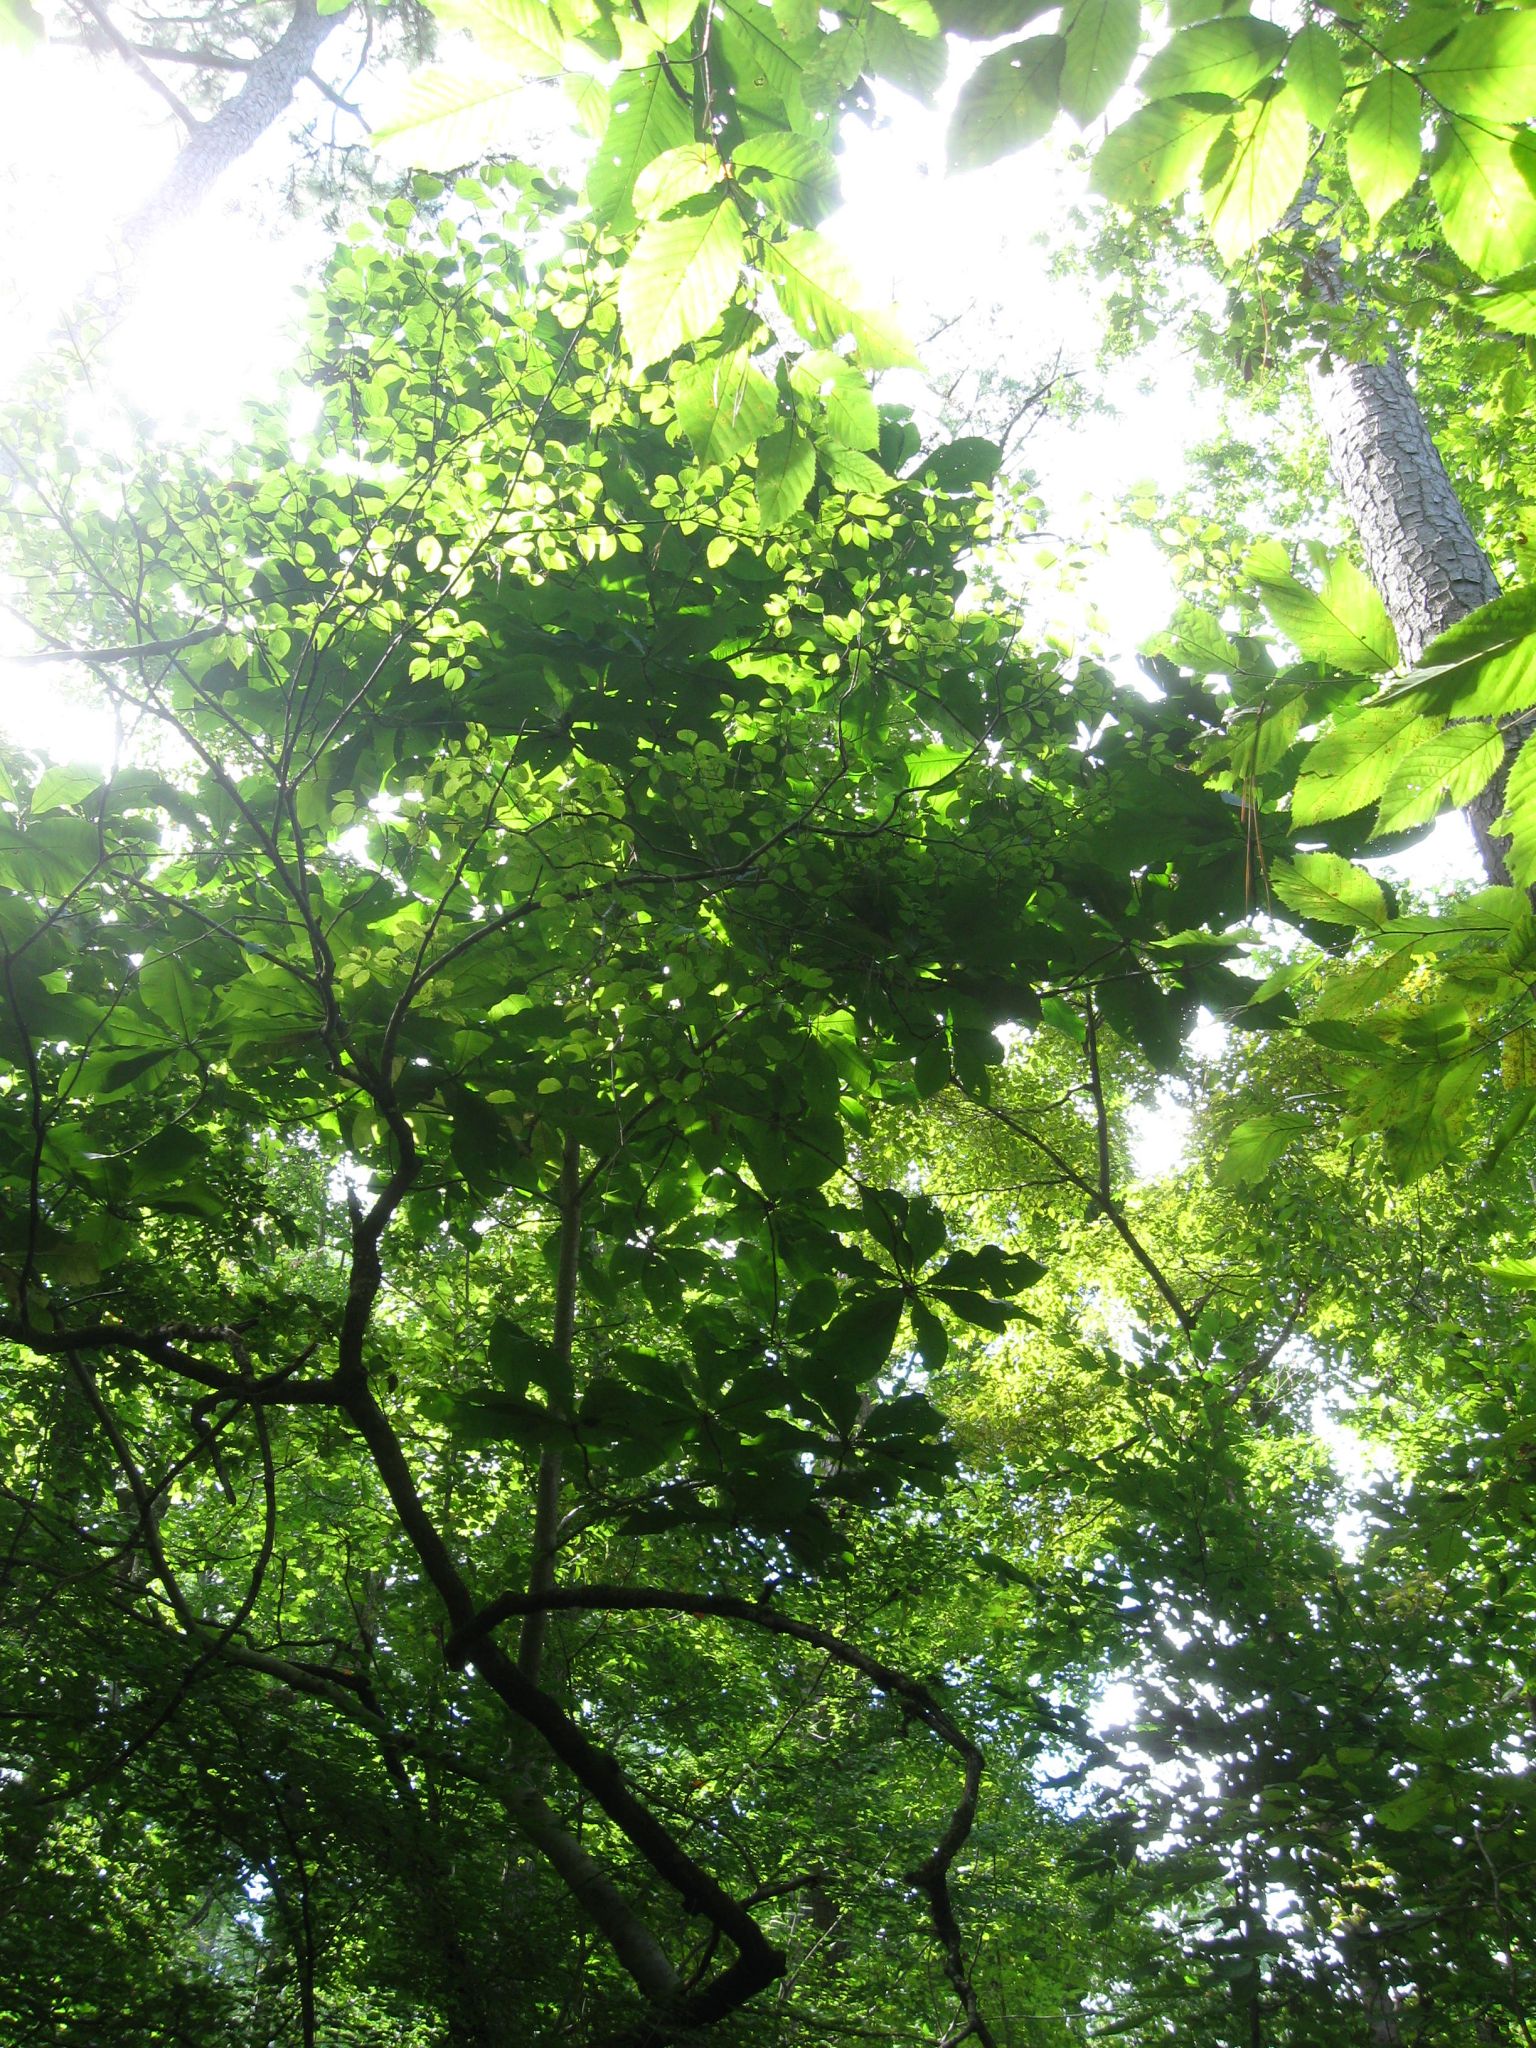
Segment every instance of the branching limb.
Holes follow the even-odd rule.
[[[487,1637],[501,1622],[536,1610],[663,1611],[740,1621],[811,1645],[868,1679],[877,1690],[898,1699],[961,1759],[964,1771],[963,1791],[937,1844],[922,1864],[908,1874],[908,1882],[926,1898],[937,1937],[944,1952],[946,1972],[966,2014],[969,2035],[989,2048],[996,2042],[979,2010],[948,1885],[948,1874],[974,1823],[984,1762],[980,1749],[967,1737],[931,1692],[910,1676],[830,1632],[777,1611],[767,1604],[733,1596],[598,1584],[501,1595],[455,1632],[444,1650],[450,1664],[461,1667],[472,1660],[484,1670]]]

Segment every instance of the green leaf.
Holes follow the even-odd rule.
[[[930,1373],[939,1372],[947,1359],[949,1344],[947,1332],[941,1320],[924,1304],[914,1298],[909,1305],[913,1334],[925,1368]]]
[[[707,210],[650,223],[640,234],[619,277],[618,302],[625,339],[638,369],[646,367],[708,332],[729,302],[740,275],[744,244],[742,217],[728,193]]]
[[[1060,107],[1060,89],[1066,45],[1060,35],[1042,35],[1011,45],[984,58],[963,86],[950,127],[947,150],[951,169],[962,171],[983,167],[1047,134]]]
[[[1455,623],[1425,648],[1417,670],[1404,679],[1401,690],[1418,698],[1418,708],[1453,716],[1497,716],[1536,707],[1536,587],[1511,590]]]
[[[97,770],[60,765],[47,767],[31,793],[30,811],[35,818],[53,809],[71,809],[102,784],[102,776]]]
[[[749,348],[743,348],[730,355],[674,364],[669,376],[678,417],[701,463],[724,464],[771,432],[778,420],[778,395],[772,382],[754,363]]]
[[[1140,0],[1069,0],[1063,12],[1061,30],[1066,46],[1060,77],[1060,105],[1083,126],[1101,115],[1128,75],[1140,44]]]
[[[782,526],[802,508],[815,478],[815,451],[812,442],[795,426],[787,424],[759,444],[757,452],[756,497],[760,524],[765,531]]]
[[[807,352],[791,369],[790,376],[794,389],[819,401],[824,414],[827,431],[847,448],[867,451],[879,446],[879,421],[874,399],[865,378],[848,359],[820,349]]]
[[[1536,879],[1536,738],[1526,738],[1512,764],[1503,794],[1503,811],[1495,829],[1501,834],[1509,834],[1512,842],[1505,855],[1512,879],[1518,886],[1527,887]],[[1502,737],[1495,731],[1491,736],[1503,751]]]
[[[1382,794],[1373,836],[1409,829],[1429,821],[1446,807],[1461,809],[1483,789],[1504,762],[1504,743],[1499,730],[1472,723],[1452,725],[1422,742],[1397,766]]]
[[[1274,1112],[1244,1120],[1232,1130],[1224,1153],[1215,1171],[1216,1183],[1225,1186],[1242,1186],[1265,1179],[1273,1166],[1295,1140],[1311,1131],[1313,1121],[1303,1114],[1291,1112]]]
[[[1108,135],[1094,154],[1091,181],[1094,191],[1127,207],[1163,204],[1186,189],[1225,126],[1231,110],[1224,100],[1205,98],[1165,98],[1141,107]]]
[[[1232,119],[1232,147],[1218,175],[1202,190],[1202,206],[1217,247],[1226,262],[1232,263],[1279,223],[1297,193],[1306,170],[1311,144],[1310,128],[1295,88],[1284,85],[1265,100],[1247,102]]]
[[[1380,601],[1357,569],[1339,559],[1330,565],[1322,594],[1310,590],[1281,566],[1283,555],[1263,543],[1248,556],[1244,569],[1258,585],[1263,606],[1277,627],[1294,643],[1304,658],[1353,674],[1372,675],[1392,666],[1397,654],[1395,637]]]
[[[870,6],[863,20],[867,68],[876,76],[888,81],[926,105],[931,105],[946,75],[948,52],[946,41],[936,30],[931,34],[916,32],[877,4]]]
[[[641,170],[634,183],[632,201],[636,214],[645,221],[655,218],[688,200],[702,196],[720,183],[725,169],[713,145],[694,142],[663,151]]]
[[[385,118],[372,131],[370,141],[386,153],[421,168],[467,164],[514,147],[522,132],[516,109],[527,84],[527,74],[506,66],[485,65],[473,71],[432,67],[413,74],[385,108]]]
[[[1387,920],[1387,906],[1381,885],[1368,873],[1333,853],[1298,854],[1293,861],[1275,861],[1270,870],[1271,887],[1279,900],[1300,917],[1345,925],[1379,927]]]
[[[184,1043],[193,1046],[209,1008],[209,998],[192,980],[178,960],[169,955],[145,962],[140,971],[137,983],[139,998],[147,1012]]]
[[[943,30],[977,41],[991,41],[1013,33],[1041,15],[1052,11],[1061,0],[934,0]]]
[[[803,230],[765,248],[762,262],[788,317],[807,340],[830,348],[846,337],[853,339],[859,360],[871,370],[918,366],[915,357],[893,323],[860,307],[858,284],[841,256],[813,230]]]
[[[903,1315],[906,1300],[901,1289],[892,1286],[858,1298],[833,1318],[816,1342],[811,1354],[814,1363],[831,1371],[844,1384],[855,1388],[875,1375],[889,1359]]]
[[[1482,276],[1497,278],[1536,262],[1536,142],[1527,132],[1506,138],[1458,118],[1448,124],[1431,173],[1431,185],[1448,241],[1462,261]]]
[[[1536,14],[1504,8],[1467,21],[1444,47],[1424,61],[1418,75],[1423,87],[1444,107],[1485,121],[1523,123],[1536,116]]]
[[[878,499],[891,489],[893,479],[868,455],[830,439],[823,439],[817,443],[817,461],[828,479],[838,490]]]
[[[586,193],[597,217],[623,228],[634,222],[630,196],[639,173],[663,151],[686,145],[694,139],[690,111],[678,100],[660,64],[647,70],[622,72],[612,88],[613,114],[588,171]]]
[[[1319,131],[1326,130],[1343,96],[1347,78],[1335,41],[1320,24],[1313,22],[1303,27],[1293,40],[1285,64],[1285,78],[1294,88],[1311,126]]]
[[[733,174],[749,196],[762,197],[779,216],[795,224],[814,228],[836,205],[838,184],[836,161],[826,146],[795,134],[767,134],[748,137],[735,146],[732,161]]]
[[[1352,184],[1374,227],[1410,188],[1418,175],[1422,153],[1422,105],[1417,89],[1403,72],[1389,69],[1374,76],[1361,98],[1346,137],[1346,164]]]
[[[1477,1263],[1476,1270],[1502,1285],[1518,1289],[1536,1288],[1536,1258],[1506,1257],[1497,1260]]]
[[[698,11],[699,0],[645,0],[644,14],[647,24],[653,29],[664,45],[674,42],[689,29]]]
[[[1478,317],[1492,326],[1511,333],[1525,335],[1536,333],[1536,271],[1528,269],[1504,280],[1502,288],[1480,290],[1471,296],[1469,302]]]
[[[1289,43],[1284,30],[1271,23],[1244,16],[1212,21],[1177,32],[1147,63],[1137,83],[1148,101],[1183,94],[1218,94],[1229,100],[1238,100],[1273,73]]]
[[[1343,719],[1308,749],[1293,793],[1291,811],[1293,826],[1303,828],[1326,820],[1350,816],[1380,798],[1399,766],[1438,734],[1439,722],[1422,716],[1414,702],[1398,701],[1387,705],[1366,707]]]

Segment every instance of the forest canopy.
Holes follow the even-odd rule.
[[[0,2029],[18,2044],[906,2043],[1528,2043],[1531,1954],[1532,1394],[1536,612],[1524,584],[1536,11],[1496,7],[772,0],[446,0],[379,13],[396,108],[365,161],[297,139],[312,197],[344,219],[279,392],[251,401],[240,431],[177,440],[80,393],[150,244],[310,94],[351,117],[333,55],[375,62],[373,10],[309,1],[187,13],[10,2],[5,62],[63,43],[164,102],[186,136],[165,184],[123,219],[121,261],[41,353],[3,423],[9,688],[63,674],[112,711],[111,758],[75,764],[0,739]],[[977,171],[1071,123],[1101,205],[1061,232],[1147,316],[1185,308],[1220,402],[1258,376],[1314,408],[1340,510],[1332,542],[1243,506],[1171,527],[1186,599],[1133,675],[1040,640],[1016,596],[1026,487],[984,432],[929,436],[886,378],[919,354],[834,237],[841,135],[897,92],[952,102],[951,161]],[[1468,814],[1487,885],[1425,892],[1389,863],[1448,811]],[[590,136],[579,179],[508,144],[531,90],[571,102]],[[1140,1172],[1133,1135],[1148,1112],[1190,1122],[1182,1164]]]

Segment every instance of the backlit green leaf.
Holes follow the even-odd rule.
[[[1063,12],[1061,30],[1066,46],[1060,77],[1060,105],[1082,125],[1101,115],[1128,75],[1140,44],[1140,0],[1070,0]]]
[[[1455,119],[1441,140],[1430,181],[1448,241],[1467,266],[1485,277],[1497,278],[1536,262],[1536,142],[1526,133],[1508,137],[1484,129],[1470,121]]]
[[[1009,46],[984,58],[963,86],[949,132],[948,151],[951,167],[961,171],[983,167],[1046,135],[1061,105],[1060,90],[1066,44],[1060,35],[1041,35]]]
[[[1426,59],[1417,74],[1424,88],[1445,107],[1485,121],[1518,123],[1536,116],[1536,13],[1503,8],[1468,19],[1445,46]]]
[[[1285,31],[1273,24],[1244,15],[1212,21],[1180,30],[1148,61],[1137,83],[1148,100],[1183,94],[1218,94],[1230,100],[1240,99],[1273,73],[1288,46]]]
[[[1409,189],[1418,175],[1422,152],[1422,103],[1416,87],[1402,71],[1390,70],[1376,74],[1362,95],[1346,139],[1346,162],[1352,184],[1374,226]]]
[[[1202,192],[1202,204],[1214,239],[1225,261],[1232,263],[1279,223],[1295,196],[1306,169],[1311,142],[1307,119],[1295,89],[1286,84],[1265,100],[1247,102],[1232,121],[1232,147],[1219,175]]]
[[[1387,905],[1381,886],[1372,875],[1333,853],[1298,854],[1293,861],[1275,861],[1270,868],[1270,881],[1275,897],[1302,918],[1361,927],[1376,927],[1386,923]]]
[[[626,341],[637,367],[646,367],[708,332],[731,297],[740,274],[744,239],[742,217],[728,193],[707,210],[649,224],[638,238],[619,277],[618,303]]]

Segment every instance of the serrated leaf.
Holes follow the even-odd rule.
[[[874,4],[863,18],[867,68],[876,76],[887,81],[926,105],[931,105],[944,80],[948,58],[948,45],[936,26],[931,33],[919,31],[893,17],[892,12]]]
[[[1216,246],[1227,263],[1232,263],[1279,223],[1296,195],[1306,170],[1311,144],[1310,128],[1295,89],[1284,85],[1266,100],[1247,102],[1232,119],[1232,149],[1218,176],[1202,192],[1202,205]]]
[[[1412,702],[1400,701],[1388,705],[1367,707],[1344,719],[1308,749],[1292,795],[1291,814],[1293,826],[1304,827],[1330,819],[1349,816],[1379,799],[1400,764],[1437,734],[1439,723],[1423,716]]]
[[[1208,97],[1160,99],[1140,108],[1106,137],[1094,154],[1091,178],[1093,190],[1127,207],[1163,204],[1186,189],[1227,122],[1231,109],[1225,101]]]
[[[1285,78],[1294,88],[1312,127],[1320,131],[1326,130],[1342,98],[1347,83],[1343,63],[1333,39],[1320,24],[1313,22],[1303,27],[1292,42],[1285,64]]]
[[[1183,94],[1218,94],[1229,100],[1240,100],[1255,86],[1272,75],[1289,43],[1285,32],[1274,24],[1243,15],[1209,22],[1180,30],[1147,62],[1137,83],[1147,100]]]
[[[948,133],[948,156],[951,169],[962,171],[983,167],[1047,134],[1060,107],[1060,89],[1066,45],[1063,36],[1042,34],[1008,46],[984,58],[962,88]]]
[[[769,531],[782,525],[802,508],[814,481],[816,463],[814,445],[798,428],[787,424],[759,444],[755,487],[760,527]]]
[[[1536,262],[1536,141],[1526,132],[1508,138],[1457,118],[1449,123],[1431,172],[1431,185],[1447,239],[1461,260],[1480,275],[1496,279]]]
[[[1478,290],[1468,301],[1479,318],[1502,331],[1522,335],[1536,334],[1536,272],[1528,270],[1505,279],[1500,290]]]
[[[1244,568],[1257,585],[1266,613],[1306,659],[1353,674],[1372,675],[1391,667],[1396,655],[1395,637],[1379,600],[1369,604],[1365,594],[1370,588],[1358,571],[1332,567],[1322,593],[1315,592],[1295,578],[1265,543],[1248,555]]]
[[[1373,876],[1333,853],[1298,854],[1293,861],[1275,861],[1269,873],[1274,896],[1300,917],[1357,927],[1378,927],[1385,923],[1388,914],[1384,892]]]
[[[386,110],[386,118],[372,130],[371,142],[386,153],[420,168],[452,167],[506,151],[520,139],[516,105],[529,84],[526,73],[503,66],[485,65],[473,71],[431,67],[411,75]]]
[[[1454,716],[1497,716],[1536,707],[1536,587],[1511,590],[1453,624],[1424,650],[1417,671],[1403,679],[1402,692],[1417,697],[1422,709]]]
[[[611,90],[612,116],[587,174],[586,197],[599,218],[621,228],[632,224],[635,216],[629,199],[636,179],[647,164],[668,149],[685,145],[693,139],[691,115],[675,95],[660,65],[644,71],[622,73]]]
[[[737,145],[733,154],[733,173],[749,195],[764,198],[778,215],[796,225],[814,227],[836,205],[838,184],[835,160],[827,147],[801,136],[784,133],[748,137]]]
[[[1536,1288],[1536,1258],[1509,1257],[1491,1261],[1478,1263],[1476,1269],[1499,1284],[1520,1289]]]
[[[720,183],[725,169],[713,145],[693,142],[661,152],[642,169],[634,181],[632,201],[636,214],[645,221],[657,217],[688,200],[699,197]]]
[[[729,302],[740,275],[745,235],[741,217],[729,193],[705,211],[650,223],[637,240],[619,277],[618,304],[625,339],[637,368],[646,368],[708,332]]]
[[[1372,836],[1408,829],[1430,821],[1442,808],[1462,808],[1484,788],[1504,761],[1504,745],[1499,730],[1475,723],[1452,725],[1422,742],[1399,763],[1381,795],[1379,812]]]
[[[1083,126],[1101,115],[1127,77],[1140,45],[1140,0],[1070,0],[1063,13],[1061,30],[1066,46],[1060,77],[1060,105]]]
[[[678,417],[701,463],[718,464],[730,461],[773,429],[778,419],[778,395],[772,382],[753,362],[749,349],[743,349],[726,356],[675,365],[669,376]]]
[[[892,320],[863,308],[855,276],[839,253],[813,230],[803,230],[763,249],[763,266],[788,317],[807,340],[830,348],[847,336],[853,340],[860,361],[870,370],[917,366],[916,359]]]
[[[1410,78],[1399,70],[1388,70],[1374,77],[1360,99],[1346,139],[1346,163],[1351,181],[1374,227],[1410,188],[1418,176],[1422,152],[1422,101]]]
[[[1424,88],[1444,107],[1485,121],[1519,123],[1536,116],[1536,14],[1504,8],[1469,19],[1441,49],[1429,57],[1417,73]]]

